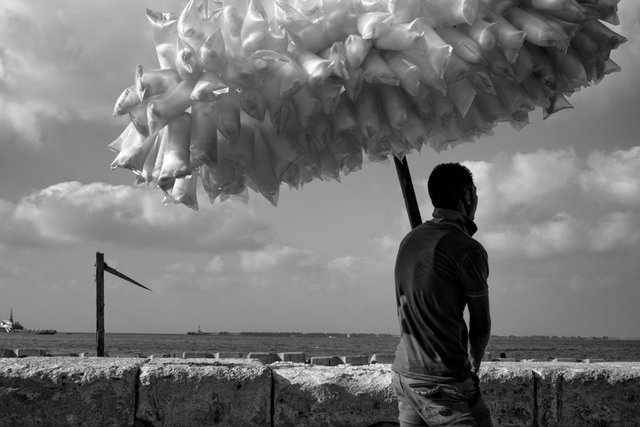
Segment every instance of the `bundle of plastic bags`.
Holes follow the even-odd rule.
[[[620,69],[609,54],[626,40],[603,23],[618,25],[617,0],[275,0],[274,5],[255,0],[190,0],[179,14],[147,10],[159,64],[154,70],[137,66],[132,84],[117,99],[113,115],[129,115],[130,125],[108,146],[118,154],[111,166],[132,169],[140,183],[155,183],[165,192],[165,203],[176,202],[197,209],[196,189],[199,180],[212,201],[231,197],[248,198],[248,187],[276,204],[282,182],[297,189],[314,179],[334,179],[362,167],[363,160],[377,161],[419,150],[426,144],[438,151],[492,132],[498,122],[508,122],[518,130],[529,122],[529,113],[539,107],[545,117],[570,105],[566,97]]]

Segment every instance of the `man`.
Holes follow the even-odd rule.
[[[491,325],[488,294],[488,263],[487,254],[482,245],[471,237],[477,229],[474,220],[478,199],[471,171],[458,163],[439,164],[431,173],[428,183],[428,191],[434,208],[433,219],[415,228],[402,241],[398,251],[395,268],[395,280],[398,316],[401,328],[401,335],[392,369],[394,373],[393,383],[398,399],[400,426],[491,426],[490,412],[480,395],[477,375],[490,335]],[[469,329],[464,318],[465,306],[469,312]]]

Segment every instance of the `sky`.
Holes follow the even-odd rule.
[[[0,3],[0,318],[8,318],[10,309],[24,326],[70,332],[95,332],[95,256],[102,251],[108,264],[153,289],[151,293],[107,274],[105,281],[106,332],[183,333],[200,327],[205,331],[276,331],[398,333],[392,268],[398,244],[410,228],[393,163],[371,163],[337,181],[316,181],[298,190],[282,187],[277,208],[254,192],[246,203],[231,200],[212,204],[200,193],[198,212],[181,205],[162,206],[162,193],[157,188],[135,185],[131,172],[109,167],[114,155],[107,147],[127,125],[125,118],[112,118],[113,104],[124,88],[132,84],[136,65],[156,67],[155,51],[144,9],[179,12],[181,1],[157,0],[126,1],[4,0]],[[435,164],[461,161],[472,170],[479,195],[476,236],[489,252],[491,309],[494,335],[544,335],[638,337],[640,286],[640,159],[640,1],[622,0],[619,6],[621,25],[614,29],[629,39],[611,56],[623,69],[569,98],[574,107],[543,120],[541,111],[532,112],[532,123],[520,131],[500,124],[491,136],[438,153],[427,147],[407,157],[424,220],[432,213],[425,181]]]

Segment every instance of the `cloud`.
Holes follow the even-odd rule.
[[[149,35],[143,9],[138,4],[102,2],[81,3],[43,2],[33,3],[10,0],[3,0],[0,6],[0,109],[3,113],[0,119],[0,127],[18,135],[24,140],[33,144],[42,144],[46,120],[67,121],[78,119],[108,119],[114,102],[119,93],[112,93],[114,85],[119,86],[126,67],[133,82],[133,72],[138,61],[145,62],[150,56],[145,51],[153,52],[153,42],[150,36],[144,50],[136,41]],[[106,26],[99,23],[110,22]]]
[[[479,195],[479,204],[476,221],[480,226],[478,237],[487,247],[491,255],[501,258],[543,258],[574,253],[604,253],[637,246],[640,240],[640,178],[640,147],[636,146],[626,150],[590,152],[583,160],[573,149],[553,150],[539,150],[532,153],[500,154],[490,162],[465,162],[473,172]]]
[[[594,198],[604,200],[631,207],[640,208],[640,145],[627,150],[618,150],[609,154],[602,152],[595,152],[589,155],[586,161],[588,168],[580,174],[579,179],[581,190]]]
[[[86,242],[111,241],[134,247],[163,247],[169,250],[181,250],[192,251],[205,250],[213,254],[260,248],[266,245],[274,237],[268,226],[256,218],[250,207],[238,204],[231,201],[212,205],[205,203],[200,211],[194,212],[180,205],[160,206],[158,189],[142,187],[113,186],[102,183],[82,184],[78,182],[63,182],[25,196],[15,205],[6,201],[0,202],[0,242],[6,245],[27,246],[63,246]]]

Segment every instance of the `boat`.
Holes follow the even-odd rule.
[[[213,333],[209,332],[203,332],[200,327],[200,325],[198,325],[198,330],[196,331],[189,331],[188,330],[187,335],[210,335]]]
[[[8,333],[18,333],[33,334],[50,335],[55,334],[58,332],[53,329],[27,329],[21,324],[16,320],[15,321],[13,315],[13,311],[11,308],[9,320],[4,320],[0,321],[0,328],[4,329]]]

